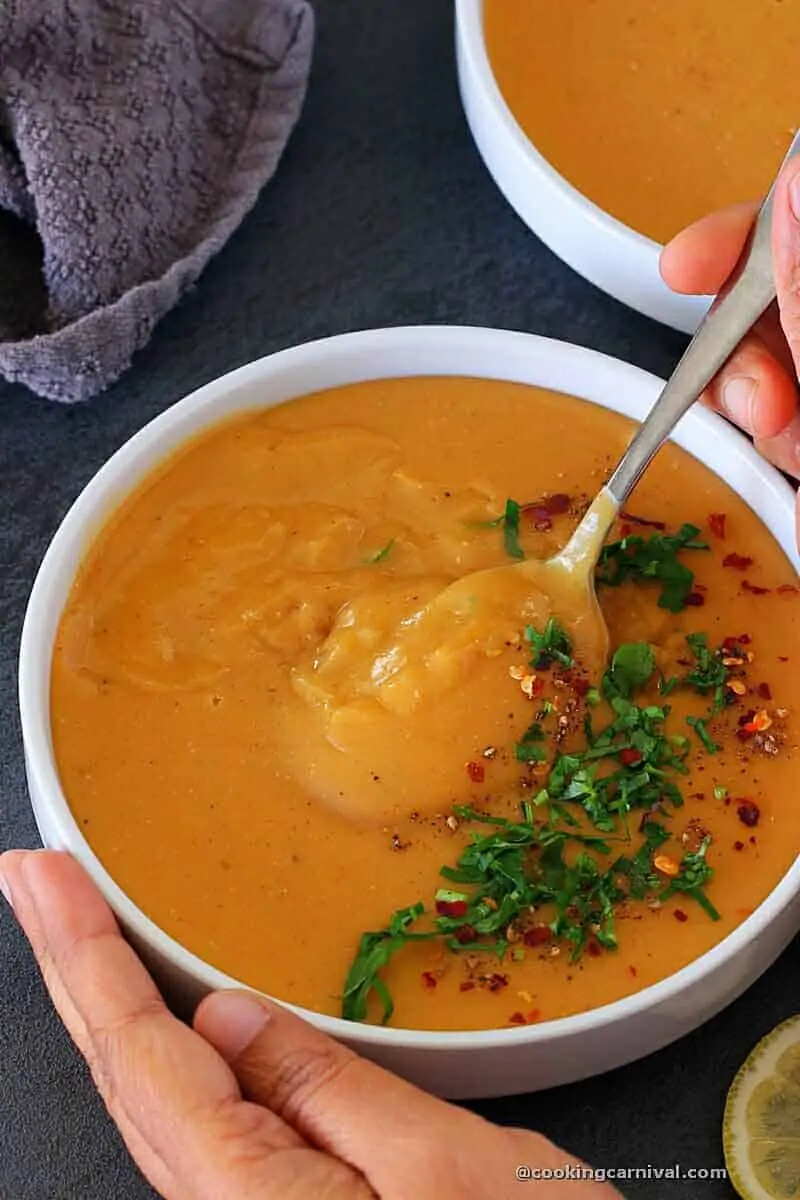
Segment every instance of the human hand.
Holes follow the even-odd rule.
[[[729,360],[704,394],[704,400],[752,436],[759,452],[785,473],[800,480],[800,407],[798,403],[798,374],[800,370],[800,162],[793,160],[784,168],[777,183],[774,197],[772,239],[777,300]],[[716,294],[736,263],[759,205],[743,204],[703,218],[676,236],[662,251],[660,266],[663,279],[675,292],[691,294]]]
[[[584,1181],[531,1183],[520,1193],[516,1167],[559,1168],[582,1165],[536,1133],[497,1127],[469,1112],[428,1095],[351,1052],[279,1006],[241,992],[216,992],[200,1003],[191,1029],[170,1014],[150,977],[120,933],[112,913],[88,877],[69,855],[51,851],[11,851],[0,857],[0,882],[32,947],[57,1010],[90,1067],[95,1082],[134,1159],[151,1183],[168,1200],[358,1200],[365,1197],[457,1200],[524,1195],[552,1200],[612,1200],[619,1195],[609,1185]]]

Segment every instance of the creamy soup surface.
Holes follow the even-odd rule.
[[[565,4],[538,0],[484,0],[487,49],[501,91],[521,127],[544,156],[583,194],[626,224],[662,243],[706,212],[763,196],[800,122],[800,24],[797,7],[791,0],[738,0],[734,5],[712,0],[577,0]]]
[[[89,550],[61,620],[52,669],[52,730],[62,784],[83,833],[112,876],[150,918],[192,951],[247,984],[321,1012],[371,1020],[387,1018],[396,1026],[429,1030],[501,1027],[569,1015],[618,999],[667,976],[714,945],[754,910],[794,861],[800,837],[797,734],[799,597],[792,567],[753,514],[724,483],[675,446],[661,452],[613,530],[599,594],[616,663],[607,672],[582,653],[581,632],[572,619],[522,594],[498,610],[458,613],[442,630],[441,648],[393,676],[391,635],[453,582],[477,570],[549,555],[562,546],[631,435],[630,423],[591,404],[517,384],[438,378],[372,382],[318,393],[217,426],[166,462],[114,514]],[[521,872],[537,901],[514,907]],[[420,905],[395,922],[396,952],[384,935],[393,914]],[[441,876],[465,854],[458,878]],[[469,847],[486,837],[484,858]],[[408,931],[438,935],[408,942]]]

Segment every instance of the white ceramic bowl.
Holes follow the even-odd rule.
[[[708,298],[676,295],[662,281],[657,263],[662,246],[618,221],[581,194],[540,154],[518,123],[499,90],[489,59],[484,36],[483,0],[456,0],[456,49],[459,84],[466,117],[478,149],[495,182],[522,220],[551,250],[577,272],[610,295],[638,311],[687,334],[693,332],[710,303]]]
[[[142,914],[108,875],[87,844],[65,801],[54,760],[49,719],[49,682],[54,634],[77,568],[92,537],[123,496],[184,440],[235,411],[272,405],[321,388],[377,378],[420,375],[457,375],[518,381],[570,393],[640,420],[658,395],[660,382],[643,371],[588,350],[525,334],[476,328],[424,327],[358,332],[299,346],[250,364],[201,388],[150,423],[111,458],[79,496],[50,545],[35,582],[24,623],[20,661],[20,704],[29,789],[38,826],[45,845],[70,850],[94,879],[178,1011],[186,1012],[208,989],[233,986],[235,982],[182,948]],[[421,1032],[363,1026],[304,1012],[316,1025],[428,1089],[457,1099],[538,1090],[602,1072],[652,1052],[697,1027],[737,996],[769,966],[796,932],[800,910],[800,865],[798,861],[758,910],[709,953],[663,982],[595,1011],[525,1028],[480,1032]],[[748,442],[714,414],[698,407],[681,421],[674,440],[727,480],[764,522],[796,565],[793,493],[784,480],[755,454]],[[120,803],[120,821],[124,821],[124,796]]]

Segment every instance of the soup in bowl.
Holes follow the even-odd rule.
[[[575,614],[517,584],[476,602],[480,572],[548,556],[562,546],[659,391],[657,379],[595,353],[519,333],[428,327],[352,334],[282,352],[208,385],[152,422],[107,463],[71,509],[48,552],[32,593],[21,646],[20,695],[30,792],[44,843],[71,850],[92,875],[176,1008],[185,1014],[208,989],[240,983],[287,1003],[342,1040],[435,1091],[461,1098],[548,1087],[619,1065],[680,1037],[740,993],[778,954],[796,930],[800,815],[791,802],[798,755],[795,720],[800,617],[792,490],[733,429],[705,410],[692,411],[648,471],[607,541],[596,577],[611,650],[602,658]]]
[[[501,189],[526,223],[561,257],[591,281],[634,308],[685,331],[693,330],[707,302],[670,293],[659,277],[658,258],[661,247],[685,226],[717,209],[764,195],[797,129],[800,93],[795,66],[800,45],[800,31],[792,5],[751,0],[727,7],[714,0],[675,0],[667,5],[650,0],[581,0],[567,5],[534,0],[457,0],[459,75],[466,112],[479,149]]]

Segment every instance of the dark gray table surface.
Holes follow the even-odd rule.
[[[425,322],[491,325],[543,333],[590,346],[665,375],[684,346],[682,337],[625,309],[573,274],[526,230],[497,191],[474,149],[460,108],[454,64],[451,5],[445,0],[386,5],[369,0],[317,0],[318,42],[307,105],[278,173],[245,223],[181,306],[164,321],[127,376],[97,401],[83,407],[63,408],[0,382],[0,799],[0,847],[37,845],[24,779],[15,680],[18,641],[27,597],[38,562],[67,507],[110,453],[154,415],[205,381],[256,357],[300,341],[357,328]],[[794,1010],[799,952],[797,942],[747,994],[716,1019],[668,1050],[605,1077],[542,1094],[486,1102],[475,1106],[490,1119],[541,1130],[598,1166],[720,1166],[720,1120],[725,1092],[738,1065],[758,1038]],[[0,910],[0,1200],[140,1200],[153,1195],[129,1160],[48,1001],[25,943],[7,909]],[[725,1182],[642,1180],[625,1185],[633,1200],[731,1196]],[[21,303],[13,256],[18,231],[2,224],[0,231],[0,303]]]

